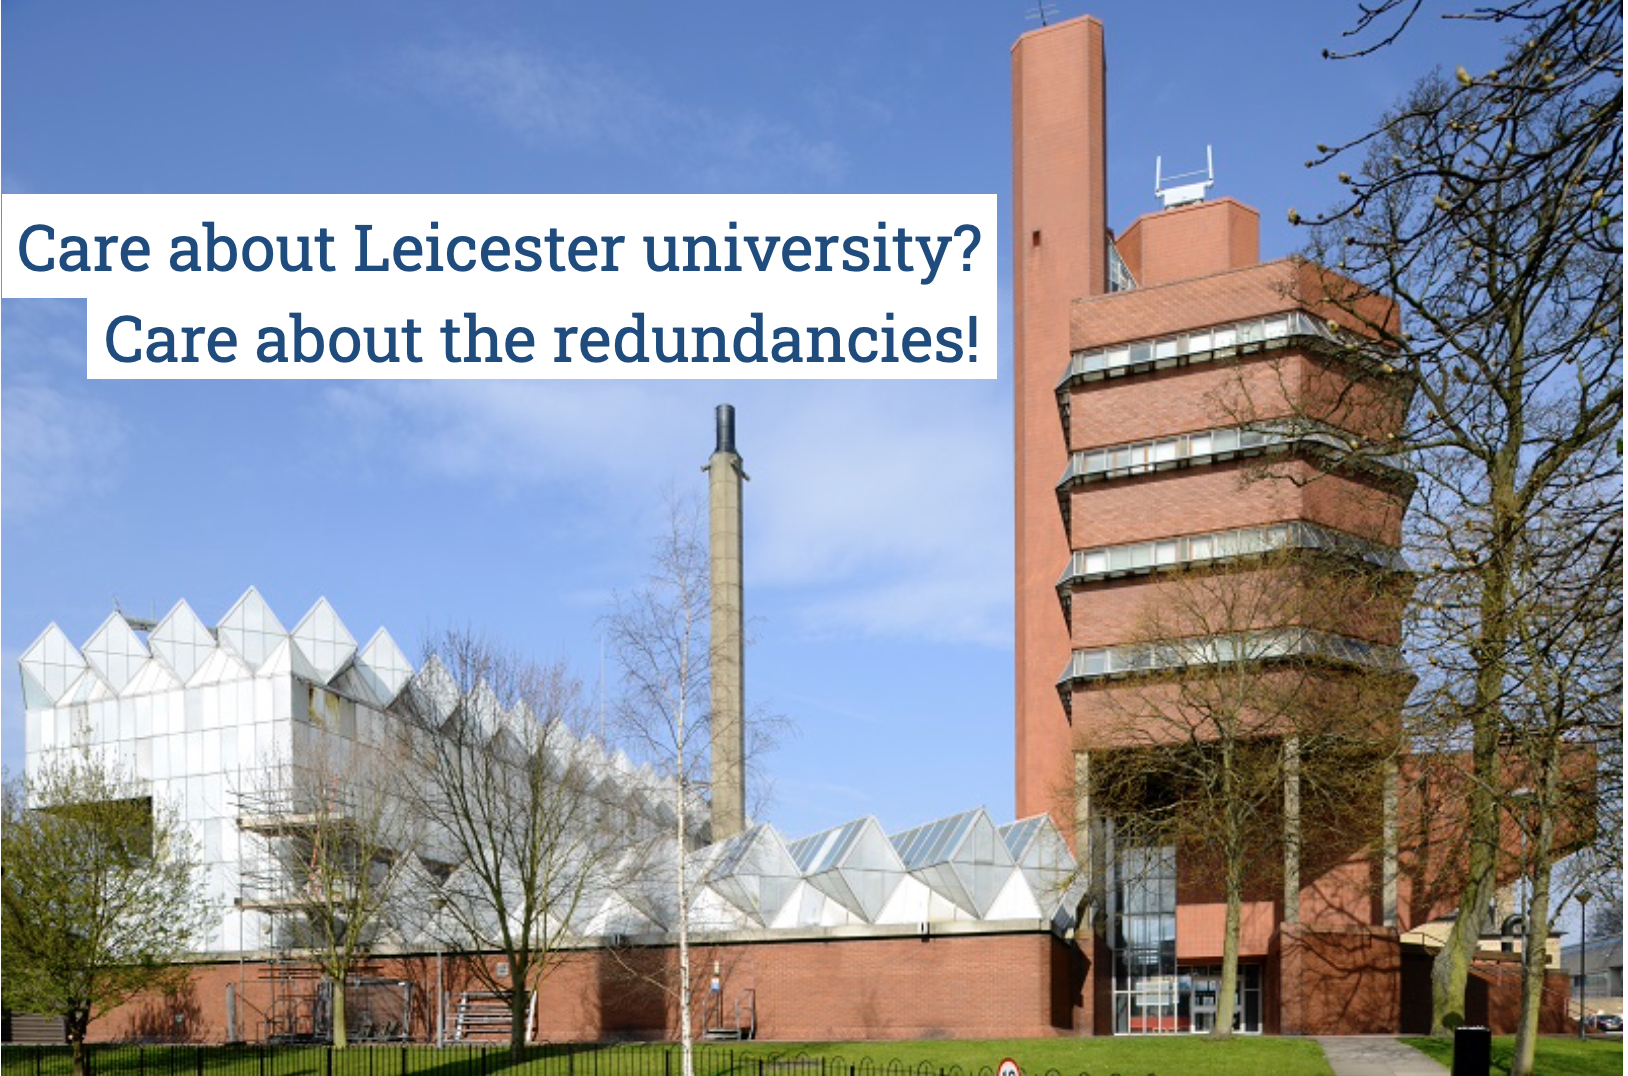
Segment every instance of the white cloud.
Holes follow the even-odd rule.
[[[624,511],[630,500],[659,505],[664,488],[703,489],[698,471],[711,451],[711,408],[722,399],[738,405],[741,449],[747,470],[748,581],[773,593],[804,634],[970,643],[1004,648],[1011,646],[1012,552],[1009,402],[996,385],[930,382],[768,385],[641,382],[613,384],[516,382],[470,385],[435,382],[349,386],[330,390],[325,399],[362,441],[362,452],[396,460],[422,475],[453,481],[486,483],[505,493],[531,487],[570,491],[591,511]]]
[[[832,184],[843,172],[843,154],[832,142],[806,136],[790,124],[742,108],[724,112],[688,102],[663,89],[648,86],[640,75],[595,64],[562,60],[543,49],[496,42],[465,42],[403,49],[390,64],[393,79],[419,94],[460,104],[527,141],[613,148],[625,156],[661,162],[663,173],[685,175],[702,187],[733,189],[788,181]]]
[[[126,427],[116,411],[73,383],[71,370],[83,385],[85,305],[69,300],[7,300],[5,306],[3,349],[7,366],[4,392],[0,399],[0,458],[3,462],[3,481],[0,485],[0,508],[13,519],[40,515],[85,497],[109,491],[123,473]]]

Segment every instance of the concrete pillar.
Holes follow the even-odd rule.
[[[709,474],[709,536],[711,593],[710,640],[711,712],[711,820],[713,841],[721,841],[745,829],[744,636],[742,573],[742,483],[745,477],[740,456],[735,452],[734,407],[725,403],[717,408],[717,444],[706,468]]]

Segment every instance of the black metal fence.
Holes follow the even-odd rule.
[[[506,1047],[457,1045],[440,1048],[419,1045],[355,1046],[340,1051],[326,1046],[249,1045],[206,1046],[117,1044],[87,1046],[87,1076],[500,1076],[682,1076],[682,1057],[677,1044],[530,1046],[519,1060]],[[836,1055],[784,1055],[764,1049],[696,1045],[693,1049],[694,1076],[997,1076],[993,1065],[971,1067]],[[73,1076],[72,1057],[68,1047],[8,1045],[0,1053],[0,1076]],[[1051,1069],[1028,1076],[1093,1076],[1089,1071],[1064,1073]]]

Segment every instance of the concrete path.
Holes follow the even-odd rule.
[[[1330,1036],[1317,1038],[1333,1071],[1336,1076],[1446,1076],[1449,1070],[1431,1058],[1392,1037],[1378,1036]]]

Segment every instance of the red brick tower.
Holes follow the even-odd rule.
[[[1398,403],[1350,379],[1336,338],[1362,326],[1325,299],[1332,277],[1298,259],[1259,263],[1258,212],[1231,199],[1203,201],[1203,184],[1134,222],[1115,243],[1105,220],[1104,62],[1101,24],[1085,17],[1025,34],[1013,49],[1017,674],[1017,814],[1051,812],[1066,833],[1085,821],[1075,780],[1094,754],[1124,746],[1125,692],[1157,695],[1159,678],[1229,646],[1264,645],[1263,654],[1327,660],[1331,686],[1352,665],[1395,667],[1400,628],[1395,601],[1323,612],[1315,623],[1282,611],[1163,647],[1147,636],[1148,612],[1167,600],[1173,580],[1241,561],[1261,564],[1248,587],[1307,588],[1309,577],[1260,554],[1307,549],[1387,568],[1396,566],[1407,484],[1383,467],[1328,466],[1351,444],[1383,438]],[[1398,890],[1395,795],[1390,791],[1366,813],[1374,831],[1318,862],[1287,858],[1276,891],[1251,894],[1241,951],[1250,964],[1239,1017],[1252,1030],[1301,1030],[1301,928],[1340,932],[1341,943],[1382,948],[1357,959],[1381,993],[1396,984]],[[1186,1010],[1219,957],[1221,905],[1174,853],[1161,852],[1165,875],[1164,908],[1136,929],[1157,939],[1158,969],[1138,974],[1117,926],[1089,947],[1088,1019],[1097,1032],[1197,1029]],[[1188,1000],[1138,1017],[1140,1002],[1180,980]]]
[[[1070,343],[1069,305],[1073,299],[1107,292],[1105,63],[1102,25],[1085,16],[1024,34],[1012,48],[1014,253],[1013,266],[1016,491],[1016,799],[1018,818],[1049,811],[1067,833],[1072,831],[1072,808],[1065,802],[1072,777],[1067,722],[1054,683],[1070,654],[1069,632],[1053,587],[1069,555],[1068,537],[1057,509],[1055,483],[1069,459],[1057,411],[1056,386],[1066,367]]]

